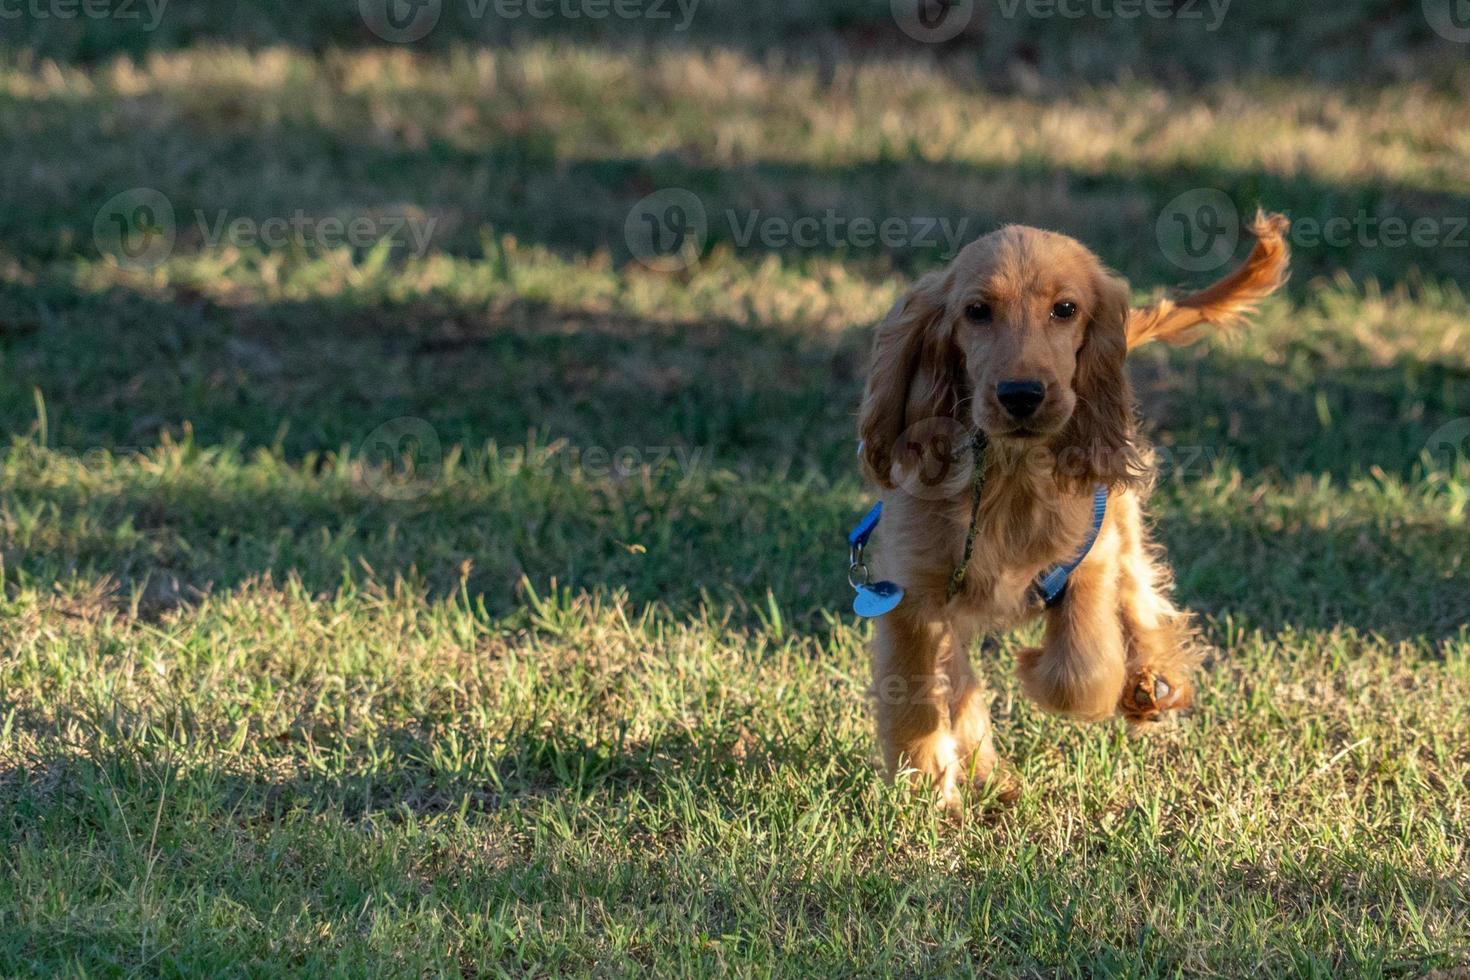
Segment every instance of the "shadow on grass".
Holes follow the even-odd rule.
[[[237,442],[246,450],[277,448],[291,458],[357,446],[380,424],[407,415],[432,424],[441,444],[521,446],[531,441],[568,440],[568,452],[676,449],[688,460],[735,469],[774,464],[834,469],[852,453],[832,446],[832,434],[852,428],[866,338],[803,334],[795,329],[761,329],[727,322],[677,323],[516,302],[508,306],[445,309],[437,304],[380,307],[349,300],[222,307],[204,301],[164,303],[121,289],[91,295],[60,285],[34,288],[0,285],[0,307],[12,312],[0,412],[11,434],[35,428],[37,390],[46,398],[51,444],[77,451],[156,444],[162,432],[182,439],[187,426],[202,445]]]
[[[1195,971],[1368,973],[1452,965],[1464,954],[1451,912],[1466,901],[1464,880],[1408,871],[1352,844],[1266,859],[1200,858],[1164,850],[1118,863],[1110,833],[1084,833],[1087,857],[1033,851],[1020,861],[991,857],[983,839],[941,869],[890,839],[901,827],[926,821],[860,791],[872,774],[855,761],[851,783],[832,787],[831,842],[802,820],[801,804],[744,816],[756,798],[784,787],[729,789],[742,774],[761,782],[763,763],[715,758],[686,740],[614,748],[534,738],[518,743],[495,763],[508,795],[452,781],[442,790],[411,767],[392,767],[379,778],[270,782],[206,770],[153,772],[127,757],[74,755],[31,770],[0,771],[0,841],[15,858],[28,894],[8,914],[2,956],[24,955],[31,964],[105,962],[148,953],[147,935],[172,937],[175,965],[246,955],[257,941],[300,965],[351,947],[359,930],[332,926],[359,921],[370,904],[418,923],[408,909],[460,916],[470,909],[535,910],[536,931],[515,943],[528,962],[551,953],[601,967],[671,955],[697,959],[709,944],[683,945],[688,936],[718,936],[758,960],[784,943],[772,919],[789,916],[816,934],[839,930],[853,945],[800,944],[781,953],[782,964],[866,972],[878,967],[925,972],[961,970],[1086,973]],[[607,930],[622,915],[636,916],[662,945],[609,948]],[[303,944],[302,909],[334,939]],[[67,916],[50,914],[53,888],[66,892]],[[1081,902],[1115,903],[1119,913],[1100,918]],[[221,929],[219,914],[244,909],[238,928]],[[92,916],[107,916],[108,930],[88,928]],[[85,857],[67,843],[86,838]],[[729,966],[729,946],[714,962]],[[411,943],[398,956],[425,952]]]
[[[118,287],[96,294],[53,278],[39,283],[0,282],[0,307],[8,356],[0,367],[0,424],[13,435],[36,429],[38,392],[45,399],[49,445],[78,453],[156,445],[161,435],[253,451],[266,448],[291,460],[358,447],[381,424],[406,415],[428,422],[442,447],[520,446],[566,439],[568,451],[681,450],[683,459],[748,475],[817,472],[835,480],[853,474],[852,440],[867,360],[869,331],[807,331],[794,326],[762,327],[717,320],[682,322],[516,301],[462,307],[433,297],[410,305],[355,298],[223,306],[195,296],[168,302]],[[1345,476],[1375,468],[1407,476],[1436,431],[1470,412],[1470,367],[1455,360],[1373,352],[1346,333],[1287,339],[1265,360],[1205,343],[1181,352],[1140,351],[1130,363],[1145,425],[1181,465],[1224,460],[1249,477],[1262,473]],[[1199,449],[1191,458],[1173,446]]]
[[[141,187],[161,191],[174,209],[178,255],[201,251],[239,218],[254,225],[303,219],[313,241],[321,220],[373,216],[404,253],[413,249],[412,236],[387,218],[416,213],[433,251],[482,259],[486,229],[578,256],[605,250],[619,262],[632,260],[625,229],[629,216],[651,192],[678,187],[696,195],[709,221],[705,247],[802,259],[838,256],[856,270],[920,272],[945,260],[960,245],[1008,221],[1039,225],[1075,235],[1140,286],[1200,285],[1213,276],[1182,271],[1161,249],[1155,229],[1167,203],[1189,190],[1222,190],[1247,217],[1258,204],[1315,222],[1318,230],[1295,235],[1293,291],[1298,295],[1313,276],[1341,271],[1392,286],[1402,282],[1470,280],[1470,196],[1410,181],[1358,181],[1217,166],[1114,161],[1087,168],[1030,159],[1008,166],[926,160],[916,147],[883,152],[883,159],[823,165],[762,158],[738,164],[710,164],[698,149],[640,157],[600,148],[599,127],[627,126],[627,120],[598,120],[575,147],[559,131],[559,119],[537,117],[533,106],[514,120],[488,119],[482,133],[455,137],[374,130],[360,95],[342,95],[351,109],[335,120],[252,117],[254,94],[231,87],[212,93],[207,86],[114,98],[75,95],[0,102],[14,129],[8,151],[32,172],[58,175],[42,188],[15,180],[0,191],[0,239],[24,263],[98,255],[93,228],[119,194]],[[852,230],[857,220],[904,222],[896,241]],[[89,151],[102,138],[118,148],[118,157],[101,180]],[[1407,233],[1419,221],[1430,221],[1429,238]],[[1382,228],[1389,218],[1404,221],[1403,233]],[[112,120],[119,115],[139,124],[120,130]],[[802,220],[821,224],[819,232],[795,227]],[[1325,236],[1329,220],[1349,224]],[[792,235],[813,236],[797,246]]]
[[[841,62],[876,57],[936,58],[1007,87],[1053,89],[1103,80],[1156,79],[1188,89],[1209,80],[1257,75],[1353,84],[1452,75],[1460,47],[1436,34],[1417,5],[1393,5],[1368,0],[1255,3],[1249,6],[1177,3],[1140,9],[1097,4],[1076,6],[956,4],[954,10],[924,8],[945,36],[939,43],[926,43],[899,27],[894,11],[903,9],[884,0],[817,0],[796,4],[765,0],[693,0],[616,5],[501,3],[445,0],[397,8],[404,32],[375,33],[362,11],[384,10],[384,1],[348,4],[309,0],[286,4],[252,0],[225,5],[150,3],[115,4],[115,16],[62,16],[41,3],[27,9],[51,16],[18,17],[4,38],[7,46],[66,63],[85,63],[204,45],[289,46],[313,52],[362,46],[440,52],[467,45],[510,47],[547,40],[628,46],[736,46],[758,57],[810,58],[830,72]]]
[[[18,446],[5,470],[6,568],[37,583],[107,580],[151,610],[165,609],[203,590],[236,588],[267,573],[279,581],[296,574],[311,592],[333,592],[346,576],[409,577],[435,596],[484,593],[490,611],[514,609],[520,578],[582,589],[626,589],[631,599],[689,612],[713,597],[758,621],[769,593],[785,614],[810,627],[847,605],[838,542],[866,496],[853,479],[852,416],[860,395],[866,339],[716,323],[686,325],[541,307],[444,312],[311,303],[230,308],[164,303],[123,292],[95,295],[10,284],[9,301],[45,303],[48,317],[11,342],[0,415],[13,433],[35,424],[29,385],[45,391],[50,445],[79,457],[69,464]],[[1269,508],[1245,498],[1195,507],[1190,494],[1219,462],[1250,478],[1347,480],[1376,468],[1411,479],[1430,435],[1470,405],[1470,378],[1455,364],[1377,358],[1344,339],[1331,354],[1306,345],[1269,364],[1213,348],[1140,365],[1145,416],[1163,416],[1165,490],[1156,509],[1187,601],[1220,613],[1248,603],[1268,626],[1329,627],[1337,622],[1396,638],[1453,636],[1464,616],[1466,528],[1408,513]],[[402,416],[423,420],[443,451],[406,489],[346,461],[352,455],[385,465],[370,436]],[[142,461],[127,448],[156,445],[161,432],[181,444]],[[131,325],[149,325],[122,344],[112,342]],[[122,460],[86,455],[94,448],[123,452]]]
[[[197,823],[260,827],[304,818],[337,821],[345,832],[377,825],[480,816],[521,818],[538,809],[579,823],[578,813],[620,814],[629,821],[623,832],[636,836],[658,833],[638,815],[681,797],[707,814],[731,814],[751,806],[751,796],[773,797],[793,772],[810,777],[813,746],[827,736],[818,729],[797,738],[756,732],[727,711],[716,728],[668,728],[650,737],[594,741],[535,722],[489,740],[479,731],[461,729],[464,720],[453,711],[404,727],[387,727],[345,740],[328,725],[320,731],[292,730],[264,740],[256,774],[204,761],[179,762],[172,751],[152,743],[166,727],[174,738],[202,738],[205,733],[184,734],[187,717],[123,719],[117,708],[46,719],[0,695],[14,730],[34,739],[41,752],[25,764],[0,767],[0,843],[10,830],[23,833],[52,808],[121,832],[141,816],[132,806],[162,794],[171,806],[191,811]],[[874,775],[869,758],[851,751],[825,761],[829,794],[854,798],[870,788]],[[325,774],[303,763],[308,755],[354,771]]]
[[[334,594],[345,580],[390,583],[402,576],[433,599],[476,596],[493,616],[520,608],[522,575],[544,594],[553,580],[565,589],[624,592],[635,609],[654,602],[683,618],[711,605],[731,608],[737,625],[769,626],[772,603],[791,628],[824,632],[851,599],[841,575],[840,536],[863,500],[817,479],[796,485],[779,478],[741,482],[718,475],[685,483],[631,481],[618,488],[531,474],[498,476],[488,482],[453,484],[411,504],[384,500],[349,483],[318,483],[246,473],[224,480],[205,472],[157,481],[126,476],[103,491],[12,478],[4,497],[6,514],[26,514],[26,530],[9,533],[4,555],[8,578],[37,586],[88,589],[105,580],[124,604],[133,596],[145,616],[159,615],[206,592],[249,586],[265,574],[279,582],[295,577],[313,594]],[[1469,583],[1460,557],[1470,549],[1470,529],[1438,519],[1352,510],[1320,517],[1310,504],[1270,507],[1250,502],[1194,509],[1187,486],[1154,509],[1186,604],[1268,630],[1349,627],[1395,640],[1434,641],[1461,635]]]

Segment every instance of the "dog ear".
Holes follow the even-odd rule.
[[[1059,438],[1056,471],[1059,482],[1078,492],[1089,492],[1099,484],[1115,487],[1141,482],[1147,474],[1134,443],[1135,424],[1133,401],[1125,366],[1128,348],[1127,331],[1130,303],[1128,283],[1114,276],[1102,274],[1098,290],[1099,302],[1077,354],[1077,365],[1073,384],[1077,399],[1072,416]]]
[[[949,324],[945,321],[945,272],[933,272],[921,279],[891,310],[876,330],[858,428],[861,445],[860,456],[866,475],[882,487],[894,487],[892,469],[895,443],[905,428],[927,418],[954,417],[959,404],[962,367]]]

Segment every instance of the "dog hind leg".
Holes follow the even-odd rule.
[[[1119,700],[1119,709],[1130,723],[1160,721],[1170,713],[1188,708],[1193,703],[1194,689],[1192,677],[1199,663],[1198,646],[1187,614],[1179,610],[1166,596],[1170,578],[1158,552],[1145,538],[1136,502],[1129,500],[1132,519],[1124,521],[1120,559],[1119,592],[1120,609],[1127,649],[1127,675]]]

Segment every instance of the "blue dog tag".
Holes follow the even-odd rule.
[[[894,583],[886,581],[867,583],[857,586],[853,606],[854,614],[864,618],[875,618],[883,616],[898,606],[904,597],[904,590]]]

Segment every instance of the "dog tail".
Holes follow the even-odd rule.
[[[1127,326],[1127,342],[1129,350],[1155,340],[1177,345],[1187,343],[1196,337],[1195,328],[1207,324],[1220,329],[1230,329],[1255,308],[1255,303],[1280,287],[1286,281],[1289,261],[1289,248],[1285,237],[1291,223],[1283,214],[1258,211],[1248,230],[1258,239],[1245,262],[1227,277],[1200,291],[1177,301],[1162,299],[1148,306],[1131,310]]]

